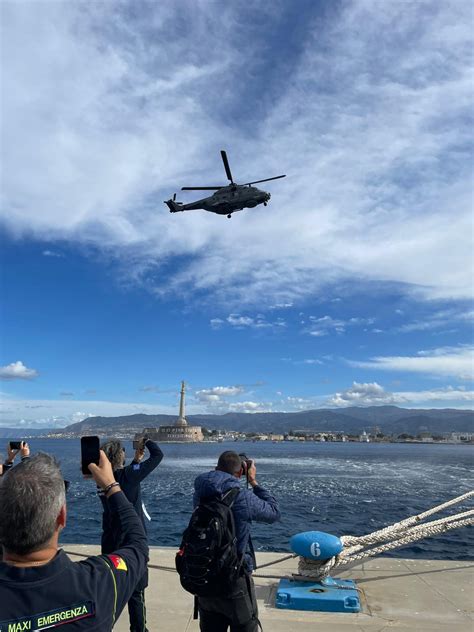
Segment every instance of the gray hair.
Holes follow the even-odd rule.
[[[116,439],[111,439],[101,445],[101,448],[105,453],[112,466],[113,471],[115,471],[122,468],[124,464],[124,449],[120,440]]]
[[[56,529],[57,519],[61,509],[65,503],[65,483],[58,464],[52,456],[43,453],[39,453],[14,467],[3,477],[0,486],[0,541],[7,551],[21,555],[29,554],[41,549],[52,537]]]

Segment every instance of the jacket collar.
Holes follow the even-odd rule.
[[[67,556],[62,549],[59,549],[55,557],[46,564],[41,566],[21,567],[13,566],[4,562],[0,562],[0,582],[18,582],[23,584],[25,582],[33,582],[50,578],[61,572],[69,565],[73,563]]]

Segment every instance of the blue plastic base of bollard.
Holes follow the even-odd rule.
[[[329,577],[321,582],[304,582],[281,579],[276,595],[276,608],[310,611],[331,612],[347,612],[352,613],[361,612],[359,594],[355,587],[355,582],[351,580],[334,579]]]

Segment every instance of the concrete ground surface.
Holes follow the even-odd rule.
[[[322,613],[277,609],[274,605],[278,579],[255,577],[259,614],[264,632],[303,632],[312,631],[349,632],[353,630],[359,632],[474,632],[474,561],[411,560],[378,557],[345,571],[332,573],[336,577],[355,580],[360,591],[362,609],[361,613]],[[197,632],[200,624],[192,619],[193,597],[182,589],[176,573],[151,568],[149,572],[150,583],[146,593],[147,618],[149,632]],[[150,553],[150,565],[174,567],[175,548],[152,547]],[[296,571],[297,560],[288,560],[256,572],[257,575],[285,575]],[[64,550],[84,555],[99,554],[99,547],[84,545],[64,545]],[[128,613],[126,608],[113,628],[117,632],[129,632]],[[281,553],[259,553],[256,560],[260,565],[285,556]],[[82,558],[75,555],[70,558],[76,561]]]

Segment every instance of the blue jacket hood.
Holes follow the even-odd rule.
[[[228,473],[218,470],[215,470],[199,475],[195,480],[194,484],[195,492],[198,493],[200,498],[213,497],[219,496],[231,489],[235,487],[240,488],[240,481],[234,476]]]

